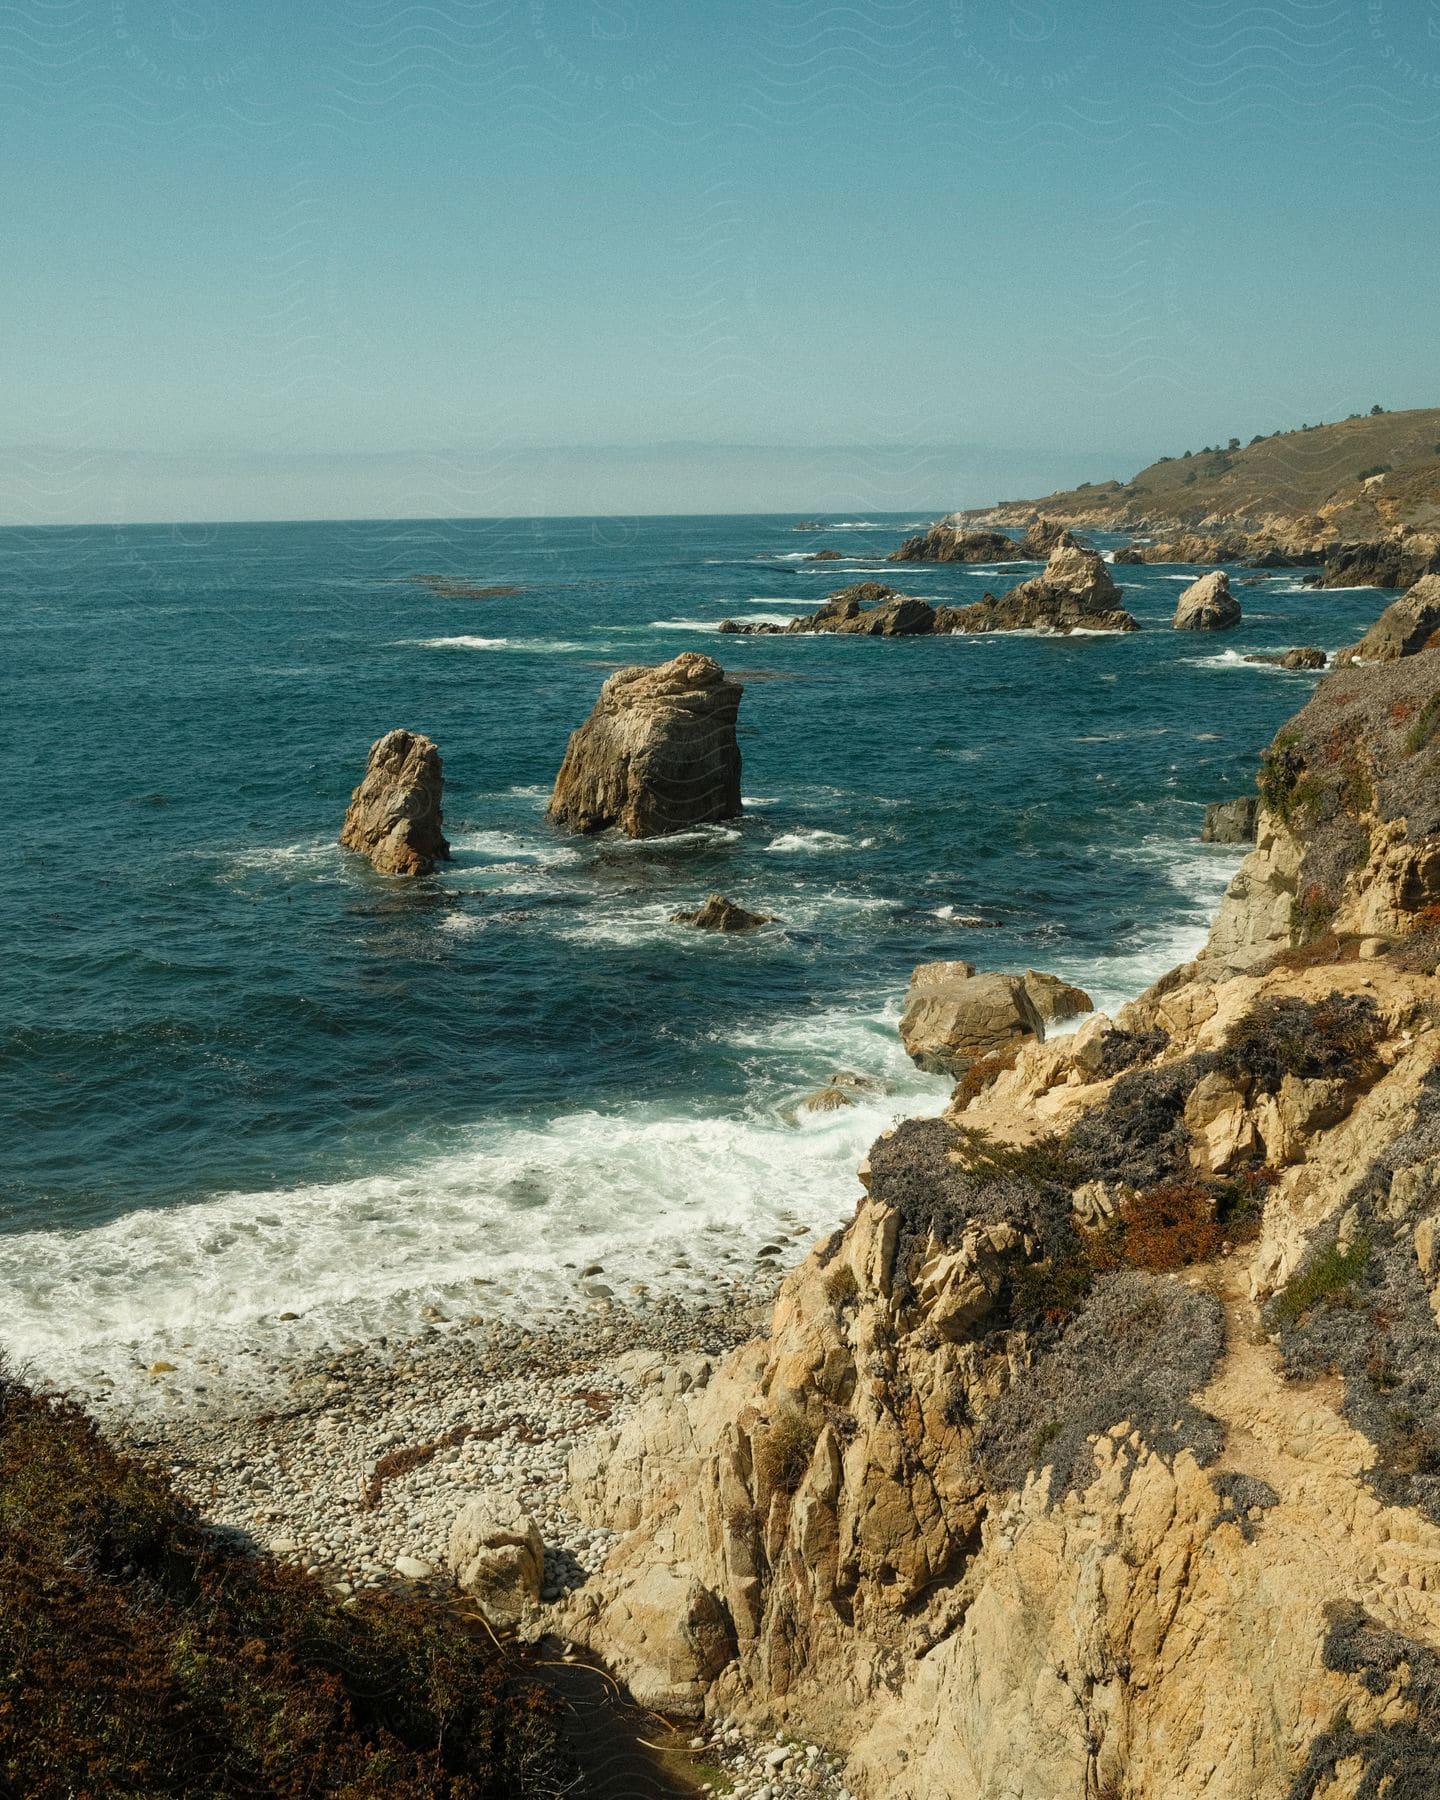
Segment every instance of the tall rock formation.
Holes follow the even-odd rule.
[[[632,838],[657,836],[736,816],[741,811],[741,760],[735,725],[743,689],[714,660],[696,653],[683,653],[667,664],[624,668],[606,679],[591,715],[571,736],[550,800],[547,817],[564,829],[591,834],[615,826]]]
[[[423,735],[396,728],[372,744],[363,781],[353,791],[339,840],[342,846],[367,856],[379,872],[410,877],[432,873],[437,861],[449,859],[450,850],[442,829],[442,760],[434,743]]]

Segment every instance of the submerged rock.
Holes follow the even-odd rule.
[[[1257,795],[1246,795],[1230,800],[1207,805],[1201,832],[1201,841],[1207,843],[1251,843],[1255,842],[1259,803]]]
[[[664,665],[627,667],[608,677],[588,719],[571,736],[546,815],[563,829],[590,834],[614,826],[633,838],[657,836],[736,816],[741,810],[740,782],[741,762],[735,724],[743,689],[713,659],[687,651]]]
[[[1187,587],[1180,596],[1172,623],[1173,629],[1216,631],[1230,629],[1239,623],[1242,616],[1240,604],[1231,591],[1228,575],[1222,570],[1217,570]]]
[[[907,1054],[922,1069],[937,1074],[962,1075],[976,1059],[989,1054],[1008,1051],[1045,1035],[1044,1022],[1021,976],[992,973],[977,975],[972,964],[961,961],[939,961],[917,966],[912,975],[899,1030]]]
[[[437,861],[449,859],[449,846],[442,829],[442,760],[434,743],[423,735],[396,728],[375,741],[369,753],[365,775],[352,794],[339,840],[342,846],[367,856],[379,873],[418,877],[432,872]]]
[[[702,930],[729,933],[752,931],[776,921],[775,916],[750,912],[718,894],[711,894],[699,909],[692,911],[681,911],[672,915],[672,922]]]

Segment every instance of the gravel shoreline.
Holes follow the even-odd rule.
[[[276,1370],[273,1392],[230,1393],[218,1404],[110,1421],[112,1434],[167,1469],[176,1489],[221,1531],[303,1567],[350,1605],[363,1593],[400,1585],[449,1606],[459,1595],[446,1567],[450,1527],[467,1500],[482,1491],[513,1494],[538,1523],[546,1548],[541,1606],[522,1634],[535,1639],[548,1631],[547,1612],[604,1562],[616,1534],[582,1524],[569,1507],[569,1456],[601,1428],[613,1429],[658,1385],[681,1389],[706,1376],[713,1361],[767,1326],[780,1273],[767,1268],[745,1287],[720,1288],[710,1304],[656,1296],[634,1307],[603,1297],[542,1327],[500,1320],[431,1326],[402,1346],[324,1355]],[[845,1800],[842,1764],[819,1747],[757,1737],[720,1719],[677,1740],[699,1764],[696,1783],[749,1800],[811,1795]]]

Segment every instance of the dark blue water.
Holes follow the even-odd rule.
[[[13,1273],[87,1322],[15,1328],[43,1356],[65,1338],[184,1330],[194,1317],[251,1318],[290,1280],[296,1311],[419,1293],[454,1265],[535,1296],[576,1246],[668,1247],[778,1222],[812,1230],[854,1193],[848,1172],[876,1114],[800,1129],[784,1122],[785,1107],[842,1062],[898,1083],[891,1110],[944,1097],[897,1055],[892,1023],[910,967],[935,956],[1054,970],[1115,1003],[1192,948],[1235,858],[1196,844],[1203,803],[1249,787],[1257,752],[1314,679],[1240,664],[1247,649],[1352,642],[1384,602],[1374,592],[1311,594],[1287,573],[1240,592],[1246,623],[1221,639],[1168,631],[1181,570],[1117,570],[1143,632],[1126,636],[888,641],[714,636],[724,615],[787,616],[862,573],[950,602],[1032,571],[882,565],[912,518],[799,536],[785,517],[0,531],[4,732],[11,816],[0,898],[10,953],[0,964],[0,1227]],[[610,668],[704,649],[743,675],[744,819],[650,846],[561,838],[542,819],[548,783]],[[385,881],[333,843],[371,739],[396,724],[427,731],[443,750],[452,866],[421,884]],[[713,889],[783,918],[783,928],[733,943],[688,933],[667,918]],[[525,589],[509,599],[440,599],[413,578],[428,573]],[[796,560],[822,546],[845,551],[843,564]]]

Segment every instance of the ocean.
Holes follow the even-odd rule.
[[[1,1349],[33,1374],[140,1405],[155,1395],[152,1361],[177,1365],[166,1394],[208,1389],[274,1357],[415,1333],[433,1316],[544,1315],[635,1284],[697,1296],[750,1273],[765,1244],[789,1257],[851,1214],[863,1150],[894,1119],[942,1106],[948,1085],[909,1066],[894,1030],[910,968],[934,957],[1054,971],[1113,1008],[1196,948],[1239,855],[1197,842],[1204,804],[1249,790],[1258,752],[1316,678],[1242,663],[1247,650],[1352,643],[1385,602],[1375,591],[1309,592],[1290,571],[1244,588],[1242,627],[1211,638],[1166,629],[1187,570],[1117,569],[1141,633],[1056,639],[1027,635],[911,640],[718,636],[722,617],[786,619],[846,582],[875,578],[947,603],[1007,587],[1034,567],[886,566],[884,555],[927,518],[896,514],[796,534],[791,516],[6,529],[0,535],[5,652],[0,687],[12,825],[0,882],[0,1129]],[[566,742],[613,667],[705,650],[742,679],[743,818],[657,842],[566,838],[542,814]],[[420,883],[382,879],[334,841],[372,739],[399,724],[429,733],[444,754],[450,866]],[[782,920],[734,940],[670,923],[713,891]],[[795,1121],[794,1102],[843,1068],[885,1088],[848,1110]],[[422,575],[523,590],[490,600],[439,597]]]

